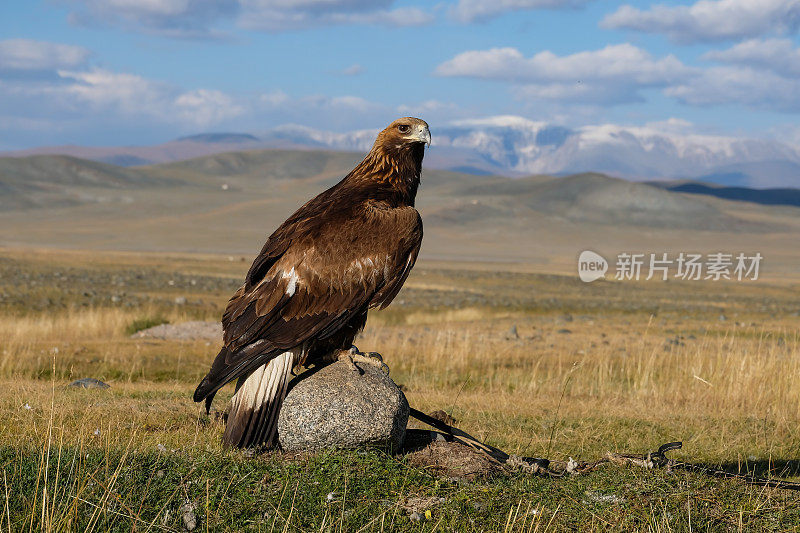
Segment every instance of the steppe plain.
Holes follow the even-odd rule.
[[[295,456],[274,452],[253,457],[220,447],[221,421],[191,401],[191,393],[218,348],[218,341],[130,338],[133,333],[159,323],[218,319],[268,232],[305,199],[342,177],[358,156],[327,152],[263,151],[220,155],[151,167],[124,168],[57,156],[0,160],[0,317],[0,464],[4,465],[0,525],[7,530],[180,531],[193,516],[197,530],[326,531],[566,531],[790,531],[800,528],[800,494],[687,472],[605,467],[589,475],[555,479],[521,474],[491,477],[439,471],[406,457],[367,450]],[[424,411],[445,410],[468,432],[512,454],[592,461],[607,451],[645,453],[668,441],[682,440],[685,447],[673,457],[739,472],[796,480],[800,475],[800,259],[797,243],[800,208],[742,203],[676,193],[593,174],[558,178],[535,176],[518,180],[442,172],[425,173],[418,203],[427,227],[421,260],[391,308],[372,314],[358,347],[382,353],[412,406]],[[612,260],[619,252],[759,252],[765,257],[758,281],[619,281],[612,278],[584,284],[577,275],[577,255],[588,248]],[[74,389],[66,385],[85,376],[104,380],[110,389]],[[231,391],[225,388],[216,406],[221,411]]]

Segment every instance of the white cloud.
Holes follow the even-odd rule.
[[[27,70],[50,70],[60,68],[69,68],[81,65],[88,59],[90,53],[87,49],[77,46],[25,39],[10,39],[0,41],[0,69]]]
[[[790,39],[750,39],[725,50],[717,50],[706,53],[702,58],[727,64],[723,66],[716,66],[700,71],[692,78],[668,88],[664,93],[686,104],[701,106],[725,104],[734,105],[744,105],[752,108],[795,113],[800,112],[800,49],[796,48]]]
[[[580,81],[573,83],[553,83],[531,84],[522,85],[514,88],[513,92],[519,99],[532,101],[545,100],[576,104],[605,104],[609,105],[644,102],[644,98],[638,91],[639,87],[632,85],[622,85],[592,82],[585,82]]]
[[[198,89],[178,95],[174,102],[185,121],[196,123],[199,127],[217,123],[241,115],[246,109],[231,97],[217,90]]]
[[[179,38],[213,38],[222,37],[221,33],[212,27],[221,20],[233,17],[239,10],[238,0],[64,0],[69,4],[75,6],[75,10],[70,13],[70,22],[81,25],[96,25],[117,26],[128,30]]]
[[[743,105],[754,108],[776,110],[786,112],[800,112],[800,79],[783,77],[771,72],[747,67],[720,66],[709,68],[686,82],[667,88],[664,93],[686,104],[702,106],[726,104]]]
[[[354,64],[339,71],[339,74],[346,76],[356,76],[362,74],[365,70],[363,66],[359,64]]]
[[[102,139],[102,143],[117,142],[137,142],[133,139],[183,135],[213,128],[222,128],[233,131],[257,131],[280,124],[297,123],[317,127],[321,126],[344,131],[389,123],[401,113],[397,109],[406,107],[375,102],[354,94],[326,95],[291,95],[279,90],[257,94],[232,94],[209,88],[184,88],[131,73],[77,66],[47,70],[47,76],[0,77],[0,145],[21,146],[48,143],[77,143],[84,139]],[[432,112],[438,105],[428,102],[420,106]],[[450,109],[442,105],[445,114]]]
[[[267,113],[276,112],[281,112],[293,117],[291,122],[295,122],[304,115],[318,112],[335,113],[345,113],[355,116],[354,114],[367,114],[385,111],[386,107],[358,96],[350,95],[335,96],[317,95],[298,96],[293,97],[281,91],[276,91],[259,95],[253,108],[255,112]]]
[[[683,76],[690,70],[672,55],[656,60],[648,52],[630,44],[608,45],[600,50],[579,52],[568,56],[558,56],[549,51],[544,51],[527,58],[516,48],[497,48],[484,51],[470,51],[462,53],[437,67],[436,74],[443,76],[458,76],[521,82],[530,81],[569,81],[586,80],[629,79],[641,84],[661,84]]]
[[[348,108],[356,110],[366,110],[375,105],[375,104],[361,97],[353,96],[339,96],[341,97],[325,98],[325,101],[330,103],[331,106],[337,107]]]
[[[81,106],[88,105],[95,109],[114,109],[124,114],[135,114],[139,113],[150,114],[161,108],[167,88],[157,83],[133,74],[118,73],[102,69],[94,69],[86,71],[77,71],[59,70],[58,75],[66,82],[48,87],[45,91],[73,106]]]
[[[241,115],[245,110],[245,104],[217,90],[199,89],[184,91],[161,82],[150,80],[134,74],[113,72],[101,68],[84,71],[58,70],[61,83],[28,86],[25,90],[32,96],[38,95],[49,98],[59,107],[53,112],[82,113],[88,115],[94,113],[107,119],[112,116],[141,118],[148,117],[158,122],[198,126],[207,126]]]
[[[790,39],[752,39],[738,44],[729,49],[712,51],[705,54],[703,58],[721,62],[768,70],[787,77],[800,76],[800,48],[796,48]]]
[[[452,114],[458,111],[458,106],[451,102],[443,102],[436,100],[428,100],[415,104],[405,104],[398,106],[397,111],[399,113],[411,116],[418,116],[436,113],[445,113]]]
[[[693,42],[738,39],[776,33],[796,33],[800,27],[800,0],[700,0],[691,5],[670,6],[661,4],[654,5],[644,10],[628,5],[621,6],[616,12],[607,16],[601,23],[602,27],[620,29],[631,29],[643,32],[665,34],[677,42]]]
[[[393,27],[425,25],[433,21],[432,15],[418,8],[391,8],[395,0],[240,0],[242,9],[238,24],[249,29],[276,32],[329,25],[381,25]]]
[[[264,93],[258,96],[257,101],[261,104],[268,106],[279,106],[284,104],[289,101],[289,96],[282,91],[278,90],[267,93]]]
[[[599,50],[581,52],[566,56],[558,56],[547,50],[527,58],[516,48],[498,48],[482,51],[470,51],[462,53],[438,66],[434,72],[440,76],[476,78],[511,82],[516,85],[515,92],[524,97],[552,100],[603,103],[621,103],[641,100],[638,90],[649,87],[664,87],[687,78],[693,73],[693,69],[682,64],[676,57],[669,55],[659,59],[653,58],[648,52],[630,44],[608,45]]]
[[[335,24],[381,25],[395,27],[427,24],[433,20],[432,15],[422,9],[409,7],[393,8],[395,0],[62,0],[76,7],[70,14],[71,22],[81,25],[100,25],[121,27],[127,30],[178,38],[202,39],[227,37],[219,28],[227,21],[236,20],[241,27],[256,30],[278,32]]]
[[[483,21],[509,12],[525,10],[542,9],[553,9],[576,8],[581,7],[591,0],[496,0],[492,1],[482,0],[459,0],[457,4],[451,8],[450,13],[452,17],[461,22],[467,23]]]
[[[112,72],[104,69],[95,68],[87,71],[75,71],[59,70],[58,75],[66,82],[48,87],[46,91],[61,99],[67,104],[79,109],[88,106],[95,110],[112,110],[127,115],[145,114],[150,115],[163,113],[165,102],[169,101],[170,91],[168,86],[133,74]]]

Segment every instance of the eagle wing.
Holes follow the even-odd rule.
[[[224,347],[200,387],[210,393],[236,377],[246,374],[278,354],[301,345],[310,339],[324,339],[334,334],[356,316],[370,308],[387,306],[399,291],[417,258],[422,238],[422,223],[418,212],[412,207],[394,208],[366,201],[357,208],[338,213],[328,211],[322,216],[293,216],[270,237],[248,273],[245,283],[230,300],[223,316]]]

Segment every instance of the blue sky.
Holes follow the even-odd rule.
[[[379,127],[402,114],[420,115],[434,126],[456,120],[508,114],[570,126],[608,123],[638,125],[670,121],[687,132],[770,138],[800,145],[800,0],[706,0],[665,3],[587,0],[455,0],[436,2],[373,0],[5,0],[0,5],[0,150],[57,144],[150,144],[201,131],[264,131],[287,122],[334,131]]]

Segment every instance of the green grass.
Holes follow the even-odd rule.
[[[134,320],[126,327],[125,332],[129,336],[146,329],[160,325],[169,323],[169,320],[162,316],[149,316],[147,317],[138,318]]]
[[[543,531],[738,531],[788,531],[800,525],[800,501],[790,493],[756,487],[743,489],[739,482],[705,478],[694,474],[608,467],[588,476],[553,479],[523,475],[470,482],[440,478],[408,465],[404,459],[373,451],[328,452],[313,456],[289,457],[274,453],[250,459],[237,452],[212,452],[162,451],[134,452],[52,447],[49,451],[3,447],[0,451],[4,474],[4,489],[11,497],[3,504],[1,523],[12,530],[113,531],[182,530],[181,507],[190,501],[198,521],[198,531]],[[423,519],[417,522],[409,518],[414,511]]]

